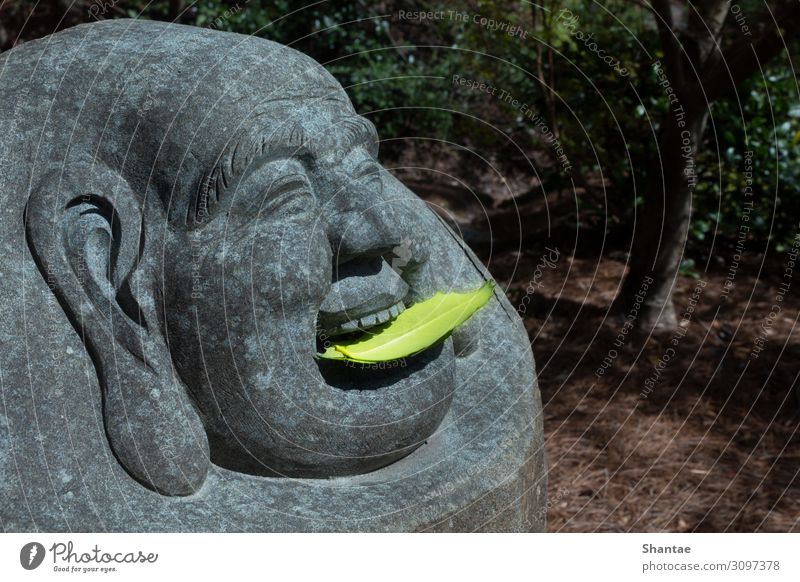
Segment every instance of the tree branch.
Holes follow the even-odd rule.
[[[714,61],[713,56],[719,53],[722,29],[729,12],[729,0],[706,0],[701,2],[695,2],[690,6],[686,33],[687,43],[691,45],[693,50],[687,50],[687,57],[691,59],[696,69],[701,71],[708,64]]]
[[[747,38],[736,43],[723,50],[719,65],[706,73],[699,82],[693,84],[692,91],[705,91],[704,101],[712,102],[733,91],[737,85],[760,70],[766,63],[779,55],[785,50],[788,43],[797,40],[800,36],[796,27],[782,33],[779,27],[780,23],[795,23],[800,19],[800,2],[792,2],[782,5],[775,13],[775,23],[771,15],[764,14],[766,23],[760,34],[751,39]]]

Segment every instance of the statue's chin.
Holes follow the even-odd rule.
[[[290,439],[295,446],[283,447],[283,441],[243,434],[210,436],[213,462],[234,471],[267,476],[318,478],[364,474],[379,469],[411,454],[435,432],[449,409],[455,386],[455,361],[452,343],[449,339],[411,358],[376,366],[327,361],[317,362],[326,387],[320,395],[327,403],[324,408],[328,413],[335,409],[336,417],[327,416],[314,425],[316,439],[306,442],[298,435]],[[287,431],[291,429],[296,412],[277,415],[273,417],[269,424],[280,432],[284,431],[278,426],[286,423]],[[309,391],[308,383],[290,387],[287,380],[285,391],[294,393],[298,398]],[[322,409],[314,410],[315,397],[298,406],[313,416],[323,414]],[[271,441],[277,448],[264,446]]]

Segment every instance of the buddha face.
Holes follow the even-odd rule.
[[[172,231],[165,251],[166,329],[175,365],[198,406],[210,438],[212,457],[220,465],[259,474],[319,477],[367,472],[408,454],[432,434],[447,411],[454,388],[454,353],[450,340],[404,361],[370,366],[318,361],[314,355],[339,334],[363,332],[398,315],[407,305],[434,291],[429,275],[426,232],[416,217],[420,205],[376,162],[377,136],[371,122],[355,114],[339,89],[331,98],[316,98],[276,104],[257,114],[245,114],[244,130],[220,148],[217,164],[207,172],[187,205],[187,228]]]

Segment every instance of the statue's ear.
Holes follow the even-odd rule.
[[[81,168],[70,168],[70,178],[54,171],[44,177],[32,191],[25,212],[26,237],[40,271],[83,340],[96,369],[102,390],[105,427],[113,452],[130,475],[143,484],[165,495],[189,495],[201,487],[210,466],[208,440],[200,419],[181,381],[175,374],[158,313],[160,284],[150,248],[158,248],[156,241],[148,241],[143,208],[129,186],[117,173],[93,163]]]

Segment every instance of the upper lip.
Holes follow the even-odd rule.
[[[408,293],[409,287],[381,256],[367,260],[350,262],[336,268],[330,291],[323,301],[318,316],[318,326],[321,332],[329,337],[371,328],[391,320],[405,309],[404,299]]]

